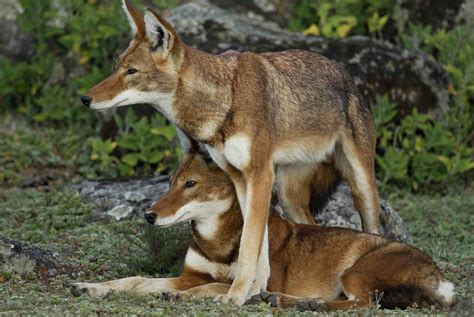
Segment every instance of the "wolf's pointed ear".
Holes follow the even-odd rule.
[[[145,28],[144,17],[142,13],[134,6],[133,6],[129,0],[123,0],[122,3],[122,7],[126,15],[129,22],[131,28],[131,32],[132,36],[144,37],[145,33]]]
[[[178,138],[183,149],[184,153],[188,153],[195,152],[196,145],[194,140],[193,140],[179,128],[176,125],[175,128],[177,132]]]
[[[145,14],[145,27],[146,35],[150,43],[150,49],[157,52],[161,53],[163,56],[167,56],[172,50],[175,43],[178,39],[176,33],[170,24],[156,12],[149,8]]]

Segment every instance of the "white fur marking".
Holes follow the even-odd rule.
[[[219,219],[222,214],[229,210],[232,202],[229,198],[228,200],[217,200],[214,205],[208,206],[208,210],[211,209],[213,210],[207,215],[203,215],[195,220],[196,228],[203,238],[209,240],[216,239],[220,238],[216,236],[216,232],[219,227]],[[206,210],[200,210],[205,214]]]
[[[126,5],[125,0],[123,0],[122,3],[122,8],[125,13],[131,29],[131,35],[134,37],[137,31],[137,27],[135,22],[128,9]]]
[[[436,289],[437,294],[443,298],[446,302],[451,303],[455,294],[454,293],[454,286],[451,282],[447,281],[441,281],[439,285],[437,291]]]
[[[90,108],[94,110],[100,110],[122,106],[138,104],[145,103],[151,104],[171,121],[175,121],[175,111],[173,108],[173,103],[174,93],[145,92],[134,89],[129,89],[120,93],[112,99],[99,102],[92,101]]]
[[[217,200],[204,202],[200,202],[196,200],[191,201],[180,208],[172,215],[164,218],[157,216],[154,225],[162,227],[167,227],[173,225],[177,223],[193,220],[204,223],[211,218],[221,214],[229,209],[232,203],[231,199],[226,199],[222,200]]]
[[[217,148],[206,144],[205,147],[209,154],[213,160],[221,169],[225,169],[227,162],[223,154],[223,151]]]
[[[206,258],[197,253],[196,251],[190,248],[186,255],[185,261],[185,265],[197,271],[210,274],[213,277],[217,279],[223,278],[227,278],[234,279],[237,267],[237,262],[231,263],[231,265],[224,264],[211,262]]]
[[[272,157],[274,163],[277,164],[306,163],[315,163],[325,160],[329,153],[333,153],[336,142],[336,138],[327,141],[321,140],[320,142],[311,140],[302,140],[298,142],[293,142],[290,144],[282,145],[277,148]]]
[[[181,145],[185,153],[189,152],[191,148],[191,141],[189,137],[179,128],[175,125],[174,125]]]
[[[153,46],[157,46],[158,42],[161,35],[158,29],[160,29],[163,31],[164,35],[162,38],[161,48],[168,48],[168,41],[169,37],[167,29],[161,24],[155,15],[152,12],[148,11],[144,14],[145,28],[148,38],[151,42]]]
[[[236,134],[228,139],[225,143],[224,148],[224,154],[226,158],[229,162],[231,164],[235,167],[240,170],[244,169],[250,162],[250,146],[251,146],[249,138],[243,134]]]

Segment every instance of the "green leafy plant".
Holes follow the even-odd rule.
[[[458,144],[454,133],[449,129],[426,114],[420,114],[415,107],[411,114],[405,117],[397,124],[393,121],[397,114],[396,106],[386,97],[381,97],[373,109],[374,120],[377,127],[378,149],[376,160],[378,167],[378,175],[383,184],[397,184],[410,187],[414,191],[426,189],[437,189],[444,188],[459,181],[463,175],[474,168],[474,162],[471,158],[474,152],[467,144]]]
[[[394,0],[379,0],[375,1],[357,0],[336,0],[332,1],[326,0],[301,0],[295,7],[293,16],[289,23],[290,30],[295,31],[302,31],[308,35],[319,35],[327,37],[343,38],[351,34],[370,34],[374,36],[382,37],[382,29],[384,28],[393,12]]]
[[[35,55],[31,60],[16,63],[6,60],[0,61],[0,99],[3,105],[2,110],[9,109],[20,113],[33,122],[70,128],[74,130],[76,126],[83,124],[90,126],[92,130],[98,131],[101,123],[96,114],[81,107],[77,97],[108,75],[117,55],[129,37],[129,27],[119,1],[103,0],[72,0],[64,1],[46,0],[42,1],[20,0],[23,11],[16,19],[22,30],[30,34]],[[114,117],[119,129],[119,135],[112,140],[104,140],[97,138],[85,139],[85,145],[91,152],[81,151],[80,165],[76,170],[88,177],[97,177],[97,172],[109,175],[132,175],[136,172],[165,171],[168,163],[173,166],[177,151],[170,146],[174,133],[173,128],[167,125],[163,118],[140,119],[130,113],[123,121],[119,116]],[[167,0],[154,3],[161,9],[177,4],[175,0]],[[83,160],[84,155],[88,157],[88,162]]]
[[[102,169],[104,169],[120,161],[111,154],[117,146],[117,143],[111,140],[103,140],[97,137],[91,139],[91,145],[92,149],[91,160],[95,161],[99,161]]]
[[[117,169],[118,173],[123,176],[130,176],[139,170],[143,173],[154,172],[159,173],[171,169],[176,166],[176,160],[179,154],[178,148],[171,149],[169,145],[175,138],[175,129],[170,125],[166,125],[164,117],[157,115],[150,119],[146,117],[137,118],[132,108],[129,108],[125,117],[117,115],[114,118],[119,130],[118,134],[115,140],[102,140],[96,137],[92,142],[92,152],[91,159],[100,162],[101,168],[105,169],[111,167]]]

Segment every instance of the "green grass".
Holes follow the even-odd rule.
[[[414,244],[418,246],[433,257],[437,262],[449,262],[457,265],[467,260],[474,261],[474,193],[470,192],[463,192],[465,193],[454,194],[446,196],[435,196],[406,194],[402,197],[391,201],[395,209],[399,211],[413,237]]]
[[[54,277],[45,277],[38,273],[20,274],[13,272],[7,273],[8,280],[0,285],[0,314],[10,315],[29,314],[45,315],[80,314],[92,314],[201,315],[266,315],[270,314],[295,315],[295,310],[273,310],[266,305],[239,307],[218,304],[208,301],[184,303],[172,303],[160,300],[157,295],[142,296],[120,293],[115,293],[101,299],[85,296],[74,298],[68,292],[69,281],[100,281],[134,275],[165,276],[176,274],[178,266],[170,251],[177,248],[176,237],[164,231],[160,239],[167,244],[168,249],[159,262],[151,255],[148,245],[149,234],[148,227],[141,219],[129,220],[118,223],[97,220],[95,207],[84,202],[77,193],[66,188],[61,188],[49,193],[30,189],[26,190],[11,188],[0,191],[0,225],[3,234],[12,238],[30,241],[60,252],[77,272],[74,276],[64,272]],[[391,201],[399,209],[413,236],[415,245],[430,254],[440,264],[447,277],[456,284],[461,298],[459,309],[468,309],[468,300],[473,294],[468,284],[473,272],[472,210],[474,210],[474,200],[470,193],[464,192],[449,197],[404,195]],[[442,313],[438,311],[411,309],[402,313],[412,315]],[[383,315],[400,314],[400,311],[383,311]],[[361,310],[362,315],[374,313],[368,310]],[[167,271],[165,265],[172,267],[174,272]]]
[[[33,124],[21,116],[8,113],[0,113],[0,187],[10,187],[15,186],[19,187],[55,185],[69,182],[77,175],[88,178],[96,178],[105,172],[96,161],[91,161],[91,138],[98,135],[99,131],[92,127],[85,129],[80,125],[64,127],[47,124]]]
[[[75,298],[70,295],[68,287],[70,281],[101,281],[135,275],[167,277],[178,274],[180,267],[179,256],[186,244],[183,233],[184,227],[154,231],[141,219],[134,219],[118,222],[104,220],[96,206],[84,202],[78,193],[62,183],[70,184],[77,175],[98,176],[96,167],[90,160],[86,142],[89,135],[78,127],[62,128],[47,126],[35,126],[14,118],[4,117],[0,126],[0,222],[1,234],[14,239],[25,240],[59,252],[73,272],[63,271],[53,277],[34,272],[27,261],[17,270],[0,261],[0,315],[100,315],[192,315],[199,316],[216,315],[279,315],[288,316],[300,313],[294,310],[274,310],[265,305],[239,307],[214,303],[210,301],[172,303],[160,300],[158,295],[147,295],[141,296],[123,293],[114,293],[102,298],[85,297]],[[455,283],[460,297],[460,303],[451,314],[467,316],[472,309],[472,282],[474,270],[473,236],[474,198],[472,191],[461,191],[444,197],[437,195],[416,195],[400,192],[388,199],[404,219],[413,237],[414,245],[424,250],[436,260],[447,277]],[[422,310],[413,308],[406,311],[385,311],[363,310],[355,311],[361,315],[408,315],[447,314],[436,310]],[[36,183],[25,187],[31,177],[41,180],[48,178],[52,170],[58,178],[45,186]],[[158,246],[151,250],[149,244],[152,236],[157,236]]]

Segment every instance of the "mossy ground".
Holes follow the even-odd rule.
[[[98,211],[95,206],[88,204],[68,185],[76,173],[75,166],[68,161],[77,162],[81,160],[80,138],[75,143],[68,139],[69,148],[58,146],[66,138],[73,138],[64,133],[62,141],[48,136],[59,135],[55,129],[42,129],[20,125],[13,129],[0,129],[0,159],[2,166],[0,173],[3,177],[3,184],[0,188],[0,222],[1,234],[14,239],[29,241],[60,252],[74,273],[62,272],[53,277],[32,271],[18,272],[0,264],[0,315],[7,315],[165,315],[291,315],[300,314],[295,310],[274,310],[265,305],[239,307],[214,303],[210,301],[173,303],[160,300],[158,295],[140,296],[122,293],[109,294],[104,298],[94,298],[87,296],[76,298],[70,295],[68,286],[70,281],[100,281],[134,275],[159,276],[170,276],[180,271],[177,256],[183,248],[183,239],[175,239],[178,235],[175,227],[158,232],[162,245],[158,258],[151,252],[148,244],[150,233],[148,225],[138,218],[115,223],[96,216]],[[429,315],[433,314],[472,315],[474,259],[473,245],[474,196],[472,190],[464,190],[454,194],[445,196],[399,193],[388,199],[401,214],[413,236],[414,244],[428,253],[438,262],[448,278],[456,284],[460,302],[452,312],[413,308],[405,311],[363,310],[351,312],[360,315]],[[55,169],[58,181],[44,186],[43,171]],[[37,175],[38,182],[33,184],[27,180],[32,175]],[[85,170],[94,170],[86,165]]]

